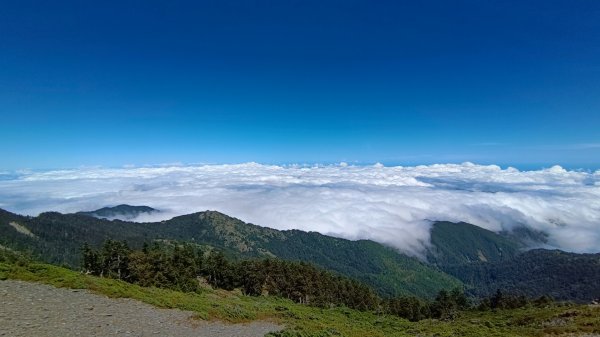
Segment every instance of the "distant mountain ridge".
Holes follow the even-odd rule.
[[[98,218],[110,219],[131,220],[136,218],[142,214],[146,214],[159,213],[160,211],[151,207],[147,206],[133,206],[126,204],[121,204],[116,206],[110,207],[105,207],[98,209],[94,211],[87,211],[77,212],[77,214],[90,216]]]
[[[450,266],[443,268],[446,272],[457,277],[463,281],[467,287],[468,292],[477,297],[483,297],[493,295],[499,288],[508,293],[525,295],[529,297],[538,297],[544,295],[548,295],[560,300],[567,300],[579,302],[587,302],[600,297],[600,254],[580,254],[564,252],[559,250],[533,249],[518,255],[511,259],[490,263],[478,263]]]
[[[549,295],[557,299],[584,302],[600,297],[600,254],[583,254],[569,253],[554,249],[528,249],[529,247],[544,244],[546,239],[545,234],[523,227],[517,227],[510,232],[497,233],[466,223],[437,222],[433,224],[431,234],[431,247],[428,252],[428,260],[449,274],[459,279],[465,284],[467,292],[476,297],[490,297],[499,289],[509,293],[535,297]]]
[[[597,286],[600,282],[600,254],[578,254],[542,249],[526,251],[526,246],[510,233],[497,233],[466,223],[436,222],[431,227],[431,246],[427,253],[428,263],[403,254],[396,250],[368,240],[351,241],[311,232],[296,230],[282,231],[250,224],[215,211],[205,211],[176,217],[165,221],[144,223],[101,219],[81,214],[43,213],[36,217],[22,216],[0,209],[0,245],[15,250],[27,252],[47,262],[77,267],[79,263],[81,246],[85,241],[97,248],[107,239],[125,240],[133,247],[140,248],[144,242],[159,240],[183,241],[215,248],[234,258],[251,258],[274,257],[288,260],[305,261],[361,281],[371,286],[384,296],[409,295],[432,298],[439,290],[465,286],[470,294],[478,297],[491,295],[498,289],[531,296],[550,294],[559,299],[583,302],[599,297]]]
[[[250,258],[265,257],[276,257],[289,260],[306,261],[364,282],[372,286],[383,296],[410,295],[422,297],[432,297],[440,290],[463,286],[459,280],[415,258],[404,255],[393,249],[368,240],[352,241],[298,230],[280,231],[247,223],[215,211],[207,211],[180,216],[161,222],[142,223],[100,219],[80,214],[43,213],[36,217],[26,217],[0,210],[0,244],[11,248],[30,252],[47,262],[78,266],[80,259],[80,248],[84,241],[97,248],[106,239],[126,240],[132,247],[140,247],[145,242],[160,239],[192,242],[217,248],[234,257]],[[23,235],[10,226],[12,221],[31,231],[36,237]]]

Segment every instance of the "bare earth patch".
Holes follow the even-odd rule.
[[[41,284],[7,280],[0,282],[0,336],[65,336],[173,336],[190,337],[194,336],[213,337],[260,337],[269,332],[280,330],[284,327],[269,322],[257,321],[245,324],[227,324],[219,322],[205,322],[191,319],[193,313],[174,309],[159,309],[132,299],[114,299],[94,294],[84,290],[63,289]]]
[[[9,225],[12,227],[18,232],[25,235],[29,236],[33,238],[37,238],[37,236],[31,232],[28,228],[22,225],[15,222],[9,222]]]

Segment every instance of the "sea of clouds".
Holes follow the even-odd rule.
[[[38,172],[0,172],[0,207],[16,213],[32,215],[47,211],[73,212],[120,204],[145,205],[160,209],[162,213],[140,216],[137,221],[165,220],[173,216],[206,210],[217,210],[248,222],[279,229],[301,229],[352,239],[369,239],[396,247],[405,252],[420,255],[428,244],[431,222],[435,220],[464,221],[494,231],[510,230],[520,225],[548,234],[548,245],[575,252],[600,252],[600,172],[568,171],[558,166],[534,171],[520,171],[514,168],[503,169],[495,165],[485,166],[469,163],[403,167],[386,167],[382,165],[356,166],[346,164],[305,166],[301,165],[278,166],[247,163],[234,165],[212,165],[110,168],[87,168]]]

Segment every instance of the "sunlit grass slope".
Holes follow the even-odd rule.
[[[296,304],[287,300],[271,297],[249,297],[235,291],[230,292],[205,289],[200,293],[183,293],[164,289],[146,288],[115,280],[89,276],[67,269],[50,265],[36,263],[21,265],[0,262],[0,279],[16,279],[44,283],[59,287],[86,289],[112,297],[122,297],[136,299],[163,308],[176,308],[195,312],[198,319],[234,322],[242,322],[260,319],[272,320],[287,326],[285,330],[274,335],[279,336],[466,336],[576,336],[580,334],[600,333],[600,308],[586,305],[553,305],[543,308],[526,308],[493,312],[465,312],[457,319],[450,321],[424,320],[414,323],[395,317],[382,315],[372,312],[362,312],[345,308],[322,309]]]

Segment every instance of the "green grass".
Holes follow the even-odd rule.
[[[371,336],[375,337],[392,336],[463,336],[467,337],[474,336],[575,336],[579,334],[600,334],[600,308],[582,305],[554,305],[543,308],[526,308],[493,312],[463,312],[459,318],[451,321],[426,320],[414,323],[399,318],[343,308],[322,309],[296,304],[287,300],[270,297],[248,297],[236,292],[205,289],[200,293],[184,293],[162,289],[141,287],[120,281],[90,276],[67,269],[50,265],[34,263],[21,265],[0,263],[0,279],[14,279],[44,283],[59,287],[86,289],[112,297],[123,297],[135,299],[163,308],[176,308],[195,312],[198,319],[234,322],[245,322],[258,319],[266,319],[286,325],[286,330],[271,335],[279,337],[292,337],[341,336],[356,337]]]

